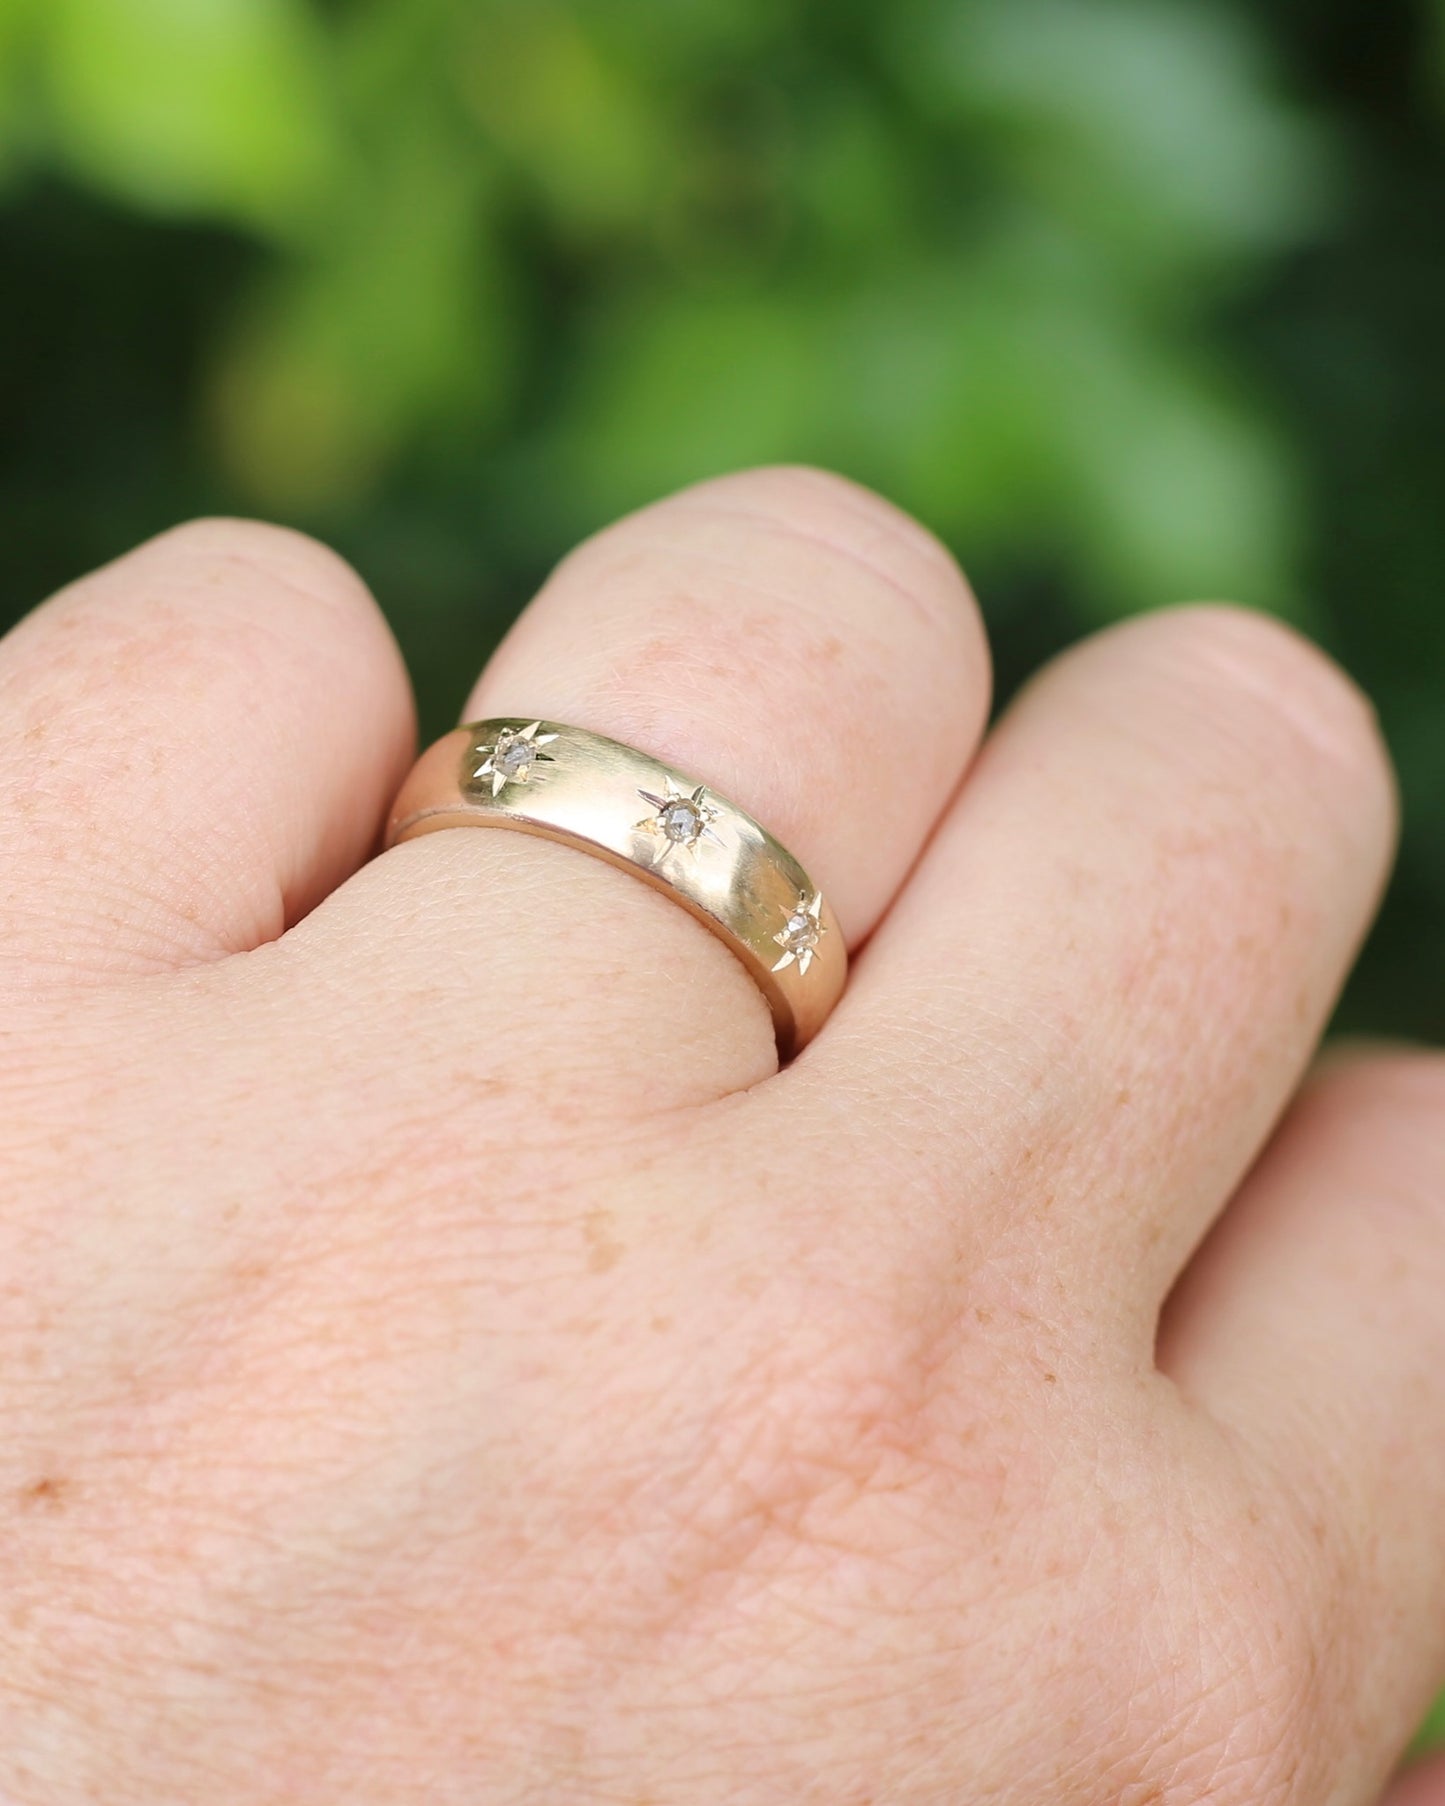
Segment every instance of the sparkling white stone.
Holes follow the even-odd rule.
[[[718,808],[706,801],[706,787],[698,786],[690,793],[681,790],[670,777],[666,782],[665,795],[639,789],[638,794],[654,807],[655,813],[636,824],[638,830],[653,835],[657,842],[652,861],[653,866],[659,866],[667,855],[674,850],[696,852],[699,842],[704,839],[723,844],[711,825],[719,813]]]
[[[493,760],[509,779],[525,781],[530,775],[539,752],[535,744],[508,730],[504,730],[498,741],[493,753]]]
[[[476,779],[490,778],[493,798],[497,797],[508,783],[525,783],[531,781],[538,762],[555,763],[554,756],[541,750],[558,738],[556,733],[540,733],[540,720],[519,729],[506,727],[499,730],[493,743],[480,749],[485,758],[472,775]]]
[[[669,840],[675,843],[688,843],[696,839],[703,824],[697,808],[688,798],[670,800],[665,804],[660,813],[661,830]]]
[[[810,900],[806,893],[800,893],[796,904],[786,908],[784,926],[771,938],[784,950],[772,968],[775,973],[795,963],[805,976],[813,960],[825,930],[821,920],[822,892],[815,892]]]

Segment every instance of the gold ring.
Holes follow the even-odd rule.
[[[414,766],[394,805],[386,835],[387,847],[424,833],[452,827],[503,827],[559,841],[631,872],[678,902],[729,946],[758,985],[771,1007],[781,1057],[788,1058],[816,1034],[841,994],[847,970],[847,952],[833,911],[798,862],[751,816],[711,788],[626,745],[576,727],[521,717],[488,720],[458,728],[434,744]]]

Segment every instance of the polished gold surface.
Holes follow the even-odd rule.
[[[708,787],[619,742],[567,725],[518,717],[490,720],[457,729],[432,746],[418,761],[396,801],[387,831],[387,845],[449,827],[505,827],[563,842],[627,870],[676,900],[729,945],[764,993],[772,1011],[781,1057],[788,1058],[816,1033],[837,1001],[846,977],[847,953],[833,911],[798,862],[748,814]]]

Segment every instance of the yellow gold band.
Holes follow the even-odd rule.
[[[576,727],[525,718],[503,718],[467,725],[438,740],[417,762],[393,806],[386,845],[448,827],[505,827],[563,842],[627,870],[679,902],[732,949],[765,995],[773,1015],[781,1057],[789,1058],[818,1031],[842,993],[847,967],[847,952],[833,912],[798,862],[753,818],[721,795],[631,747]]]

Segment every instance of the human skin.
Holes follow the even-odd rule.
[[[855,957],[848,993],[824,1033],[779,1073],[766,1008],[730,952],[663,896],[577,851],[516,834],[447,831],[371,856],[414,747],[410,691],[394,645],[358,577],[312,541],[261,525],[207,521],[164,536],[49,601],[0,644],[0,1791],[5,1806],[1042,1806],[1375,1806],[1445,1670],[1445,1066],[1435,1053],[1371,1046],[1316,1057],[1317,1039],[1378,899],[1394,836],[1393,784],[1368,705],[1326,658],[1281,626],[1226,607],[1166,611],[1094,638],[1042,672],[981,744],[990,687],[984,630],[958,570],[920,527],[838,478],[780,469],[712,482],[628,519],[566,560],[499,650],[465,712],[555,717],[632,742],[735,798],[798,855],[834,903]],[[1445,1806],[1440,1770],[1397,1782],[1390,1806]]]

